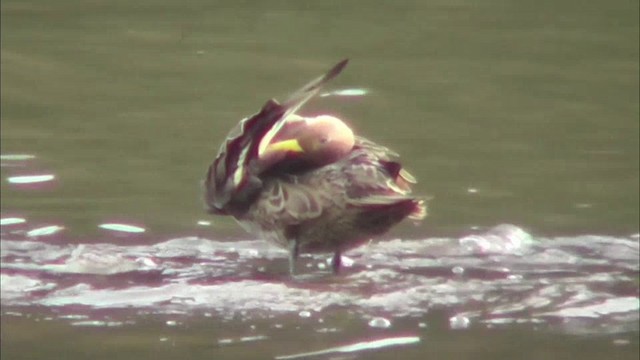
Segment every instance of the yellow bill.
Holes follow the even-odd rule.
[[[304,152],[303,148],[300,145],[297,139],[291,139],[269,144],[266,149],[267,152],[295,152],[297,153]]]

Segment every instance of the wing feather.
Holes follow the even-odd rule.
[[[333,66],[326,74],[313,80],[292,94],[282,105],[273,100],[269,100],[258,113],[242,120],[233,128],[220,148],[213,164],[209,167],[205,183],[205,200],[211,212],[225,214],[234,211],[234,208],[246,208],[262,187],[262,182],[256,169],[251,165],[258,156],[260,149],[260,143],[267,145],[268,141],[261,141],[266,137],[274,137],[285,123],[288,116],[300,109],[305,103],[316,95],[324,84],[338,75],[348,63],[348,58]]]
[[[252,213],[253,218],[266,222],[266,227],[296,225],[308,220],[320,217],[326,204],[326,198],[323,193],[313,189],[310,186],[280,181],[269,183],[269,188],[262,192],[255,204]]]

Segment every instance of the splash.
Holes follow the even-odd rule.
[[[41,241],[36,237],[19,238],[15,233],[2,233],[1,250],[3,312],[34,307],[74,311],[85,308],[83,323],[96,326],[105,319],[94,318],[95,314],[109,312],[112,319],[119,311],[137,311],[141,313],[171,314],[177,311],[186,314],[210,313],[223,319],[241,319],[245,321],[291,316],[303,319],[321,319],[337,309],[361,318],[363,323],[375,328],[393,328],[398,319],[423,318],[432,311],[444,311],[449,314],[449,328],[462,329],[472,326],[508,326],[514,324],[531,324],[555,327],[570,333],[581,333],[637,330],[639,307],[638,292],[639,242],[637,237],[616,237],[593,235],[550,238],[535,237],[514,225],[500,225],[486,232],[463,237],[383,241],[358,248],[346,254],[351,263],[342,276],[329,275],[324,256],[303,256],[308,275],[292,280],[286,272],[287,253],[258,240],[225,242],[196,237],[181,237],[151,245],[125,246],[107,243],[97,244],[57,245]]]

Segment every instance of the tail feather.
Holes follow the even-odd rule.
[[[408,216],[408,218],[415,221],[419,221],[424,219],[427,215],[427,208],[426,204],[424,200],[420,199],[421,200],[415,200],[414,203],[414,209]]]
[[[406,218],[413,220],[420,220],[426,217],[426,207],[423,200],[408,197],[398,196],[372,196],[350,203],[354,206],[358,206],[359,214],[356,220],[357,226],[373,235],[382,234],[401,221]]]

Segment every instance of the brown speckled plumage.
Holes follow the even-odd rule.
[[[221,148],[205,179],[206,200],[210,213],[234,216],[245,229],[290,250],[290,271],[293,272],[295,260],[300,252],[330,252],[334,254],[333,266],[335,273],[340,268],[340,253],[383,233],[406,217],[419,221],[426,216],[426,208],[423,201],[410,194],[410,187],[416,180],[397,163],[397,155],[388,149],[353,134],[339,119],[331,117],[306,118],[295,114],[303,104],[315,95],[323,84],[340,73],[346,64],[346,60],[334,67],[325,75],[313,81],[298,91],[281,105],[273,100],[268,101],[259,113],[242,121],[232,132]],[[278,142],[293,137],[296,151]],[[312,126],[321,130],[311,131]]]

